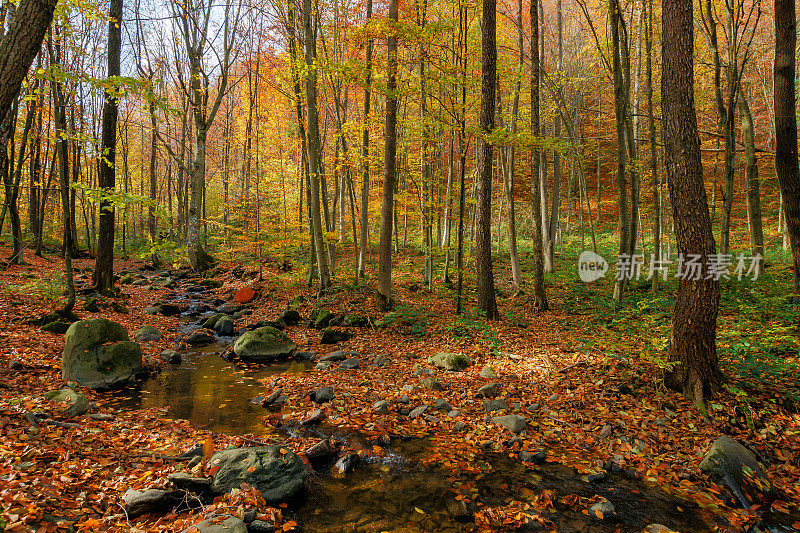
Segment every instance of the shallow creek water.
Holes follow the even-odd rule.
[[[288,514],[298,522],[304,532],[351,531],[476,531],[474,522],[455,519],[447,510],[447,503],[453,501],[454,493],[447,480],[448,472],[422,465],[420,461],[431,447],[425,439],[396,440],[387,446],[387,456],[366,461],[342,480],[326,474],[331,465],[324,465],[308,478],[305,495],[289,506]],[[261,423],[266,410],[251,400],[264,392],[258,380],[284,372],[306,371],[308,367],[302,363],[286,362],[267,365],[239,365],[220,358],[223,345],[215,344],[182,352],[183,362],[147,378],[113,403],[122,408],[168,408],[167,417],[187,420],[196,428],[234,435],[275,433]],[[619,518],[614,522],[601,522],[568,507],[546,516],[562,531],[600,532],[624,531],[639,532],[648,524],[658,522],[680,531],[706,531],[712,529],[702,520],[694,504],[681,501],[635,478],[613,473],[601,484],[590,484],[572,469],[558,464],[547,463],[531,470],[502,454],[487,454],[483,459],[492,465],[492,471],[478,483],[477,500],[491,507],[522,498],[521,494],[538,494],[545,489],[553,490],[558,498],[573,494],[589,497],[599,493],[615,505]],[[323,426],[315,429],[287,429],[283,431],[308,431],[350,443],[358,443],[364,439],[358,432]]]

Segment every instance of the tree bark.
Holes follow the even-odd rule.
[[[496,302],[491,252],[492,187],[493,165],[493,148],[489,137],[495,126],[496,71],[497,51],[496,42],[496,2],[492,0],[483,0],[482,39],[482,80],[481,93],[479,155],[478,162],[478,174],[476,184],[476,249],[477,301],[479,309],[484,312],[488,320],[498,320],[499,316]]]
[[[307,119],[308,125],[307,133],[308,137],[309,177],[311,196],[311,210],[319,286],[320,292],[328,289],[331,283],[328,265],[327,246],[324,241],[320,208],[320,180],[322,167],[321,162],[320,135],[317,102],[316,45],[314,34],[312,27],[311,0],[303,0],[303,20],[305,43],[305,60],[308,71],[306,82]]]
[[[361,205],[361,221],[358,263],[358,276],[364,278],[365,272],[367,249],[368,227],[369,191],[370,167],[369,157],[370,135],[369,118],[371,102],[372,63],[373,42],[370,38],[366,48],[366,76],[364,94],[364,126],[362,136],[362,163],[363,167],[362,176]],[[372,17],[372,0],[367,0],[366,13],[366,25],[368,25]]]
[[[755,135],[753,117],[747,99],[744,94],[739,94],[738,105],[740,112],[746,159],[745,178],[747,185],[747,211],[752,255],[764,255],[763,222],[760,195],[760,183],[758,165],[756,157]]]
[[[795,0],[775,0],[774,18],[775,34],[774,83],[775,128],[776,138],[775,166],[782,194],[786,229],[788,234],[793,257],[794,283],[794,305],[800,307],[800,166],[798,160],[795,83],[796,16]]]
[[[384,162],[384,176],[379,250],[378,287],[379,306],[386,309],[392,306],[391,293],[391,243],[393,216],[394,192],[396,176],[397,127],[397,85],[396,81],[397,63],[397,37],[396,28],[391,27],[388,39],[387,87],[385,129]],[[389,0],[388,18],[391,24],[396,25],[399,19],[398,12],[398,0]]]
[[[533,304],[542,311],[549,309],[544,286],[544,259],[542,223],[542,214],[540,198],[541,192],[541,184],[538,178],[540,161],[539,150],[534,143],[532,147],[531,162],[532,200],[531,198],[533,225],[533,261],[534,265],[533,282]],[[531,54],[531,135],[537,138],[540,134],[539,105],[540,62],[539,51],[539,30],[537,2],[533,0],[531,4],[530,12],[531,24],[530,46]]]
[[[678,251],[685,258],[696,255],[704,267],[716,253],[704,183],[694,100],[693,45],[693,3],[682,0],[662,0],[663,35],[662,40],[663,73],[662,80],[662,109],[664,128],[665,159]],[[711,277],[706,280],[707,268],[702,268],[699,276],[681,276],[672,319],[669,358],[676,365],[665,375],[665,382],[669,387],[681,391],[692,403],[700,403],[720,390],[721,379],[716,350],[716,328],[720,294],[719,281]]]
[[[105,92],[102,121],[101,142],[101,152],[98,162],[98,185],[103,190],[105,195],[113,195],[115,191],[115,171],[118,104],[114,89],[110,86]],[[113,203],[104,198],[100,204],[97,253],[93,278],[96,290],[102,294],[113,293],[114,281],[114,248],[115,214]],[[108,40],[108,60],[107,83],[114,83],[111,78],[120,76],[121,40],[121,33],[123,6],[123,0],[111,0],[109,11]]]

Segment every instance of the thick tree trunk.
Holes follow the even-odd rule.
[[[378,286],[379,306],[385,309],[391,307],[391,245],[394,199],[394,192],[396,176],[397,127],[397,96],[395,92],[397,88],[396,78],[397,66],[397,34],[395,28],[391,27],[388,39],[387,88],[385,128],[384,165],[384,176],[379,251]],[[391,24],[398,22],[398,0],[389,0],[388,18]]]
[[[538,178],[540,161],[539,150],[533,145],[531,156],[532,196],[531,200],[533,224],[533,261],[534,265],[533,282],[533,304],[542,311],[549,309],[544,286],[544,259],[541,204],[539,199],[541,194],[541,186]],[[540,81],[539,30],[537,2],[532,1],[530,10],[531,26],[530,46],[531,54],[531,134],[535,137],[540,135],[539,112],[539,85]]]
[[[774,82],[775,128],[776,142],[775,166],[782,194],[786,229],[788,234],[793,256],[794,284],[794,304],[800,307],[800,167],[798,163],[795,80],[796,19],[795,0],[775,0],[774,19],[775,33]]]
[[[496,70],[497,53],[496,42],[496,2],[492,0],[483,0],[482,39],[482,76],[480,122],[481,136],[479,140],[478,174],[476,184],[476,249],[477,301],[479,309],[485,313],[488,320],[498,320],[499,316],[496,303],[491,251],[491,221],[493,161],[493,147],[486,137],[491,134],[495,124]]]
[[[703,178],[699,139],[694,102],[693,45],[693,4],[682,0],[662,0],[663,20],[662,56],[664,61],[662,81],[662,109],[664,129],[665,158],[678,252],[686,260],[696,256],[704,267],[716,254]],[[720,294],[719,281],[712,276],[706,280],[707,268],[701,268],[698,276],[684,272],[680,280],[673,314],[669,353],[670,361],[677,365],[665,375],[665,382],[669,387],[682,391],[689,400],[695,403],[702,402],[720,389],[721,378],[716,351],[716,327]]]
[[[18,94],[22,83],[34,59],[40,50],[44,36],[51,23],[57,0],[21,0],[17,8],[9,29],[0,42],[0,71],[3,75],[0,79],[0,120],[7,114]]]
[[[100,204],[98,244],[93,280],[96,290],[103,294],[113,292],[114,280],[114,246],[115,214],[113,203],[104,199]],[[110,89],[105,92],[103,111],[101,139],[102,150],[98,163],[98,184],[109,196],[115,192],[115,171],[118,104],[116,95]],[[110,4],[108,32],[108,78],[120,75],[121,35],[123,0],[112,0]]]

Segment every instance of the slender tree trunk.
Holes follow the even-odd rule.
[[[763,256],[764,252],[762,211],[760,197],[760,183],[758,166],[756,157],[755,136],[753,119],[748,102],[744,94],[739,94],[738,105],[740,112],[745,149],[746,165],[745,176],[748,188],[747,203],[748,220],[750,232],[751,248],[753,255]]]
[[[113,203],[105,199],[100,204],[98,246],[93,281],[98,292],[105,294],[113,292],[114,282],[114,246],[115,214]],[[104,194],[111,195],[115,193],[115,168],[118,107],[117,98],[112,89],[105,91],[103,111],[101,140],[102,150],[98,163],[98,186],[104,190]],[[121,35],[123,0],[112,0],[110,4],[108,34],[108,78],[120,75]]]
[[[658,156],[656,134],[656,125],[653,98],[654,89],[653,84],[652,52],[653,36],[653,0],[648,0],[648,5],[646,41],[646,64],[648,93],[647,100],[649,124],[650,158],[650,163],[653,209],[653,255],[656,260],[660,260],[662,255],[661,248],[661,216],[658,165]],[[654,291],[658,290],[660,282],[659,275],[654,275],[652,279],[652,286]]]
[[[775,0],[774,19],[775,32],[774,87],[775,124],[776,142],[775,166],[782,194],[786,229],[788,234],[793,256],[794,276],[794,305],[800,307],[800,167],[798,163],[795,80],[796,23],[795,0]]]
[[[547,247],[545,251],[545,266],[547,272],[555,272],[554,254],[556,238],[559,225],[560,198],[562,177],[563,171],[560,151],[556,149],[553,155],[553,162],[554,168],[551,209],[548,227]],[[560,78],[563,68],[563,29],[562,0],[557,0],[557,47],[556,70]],[[557,112],[554,121],[554,135],[558,140],[561,136],[561,114]]]
[[[391,245],[394,198],[394,191],[396,178],[397,124],[397,96],[395,92],[397,88],[396,78],[397,66],[397,35],[395,27],[390,27],[390,33],[388,38],[387,89],[385,129],[384,164],[384,175],[379,252],[378,283],[379,306],[386,309],[392,306],[391,291]],[[389,0],[388,17],[390,25],[397,25],[399,19],[398,14],[398,0]]]
[[[305,60],[308,70],[306,81],[306,92],[308,131],[309,177],[311,196],[311,210],[320,292],[324,291],[329,288],[331,283],[328,265],[327,248],[323,238],[322,217],[320,210],[320,186],[321,164],[320,136],[317,103],[316,46],[311,16],[312,4],[311,0],[303,0],[303,19],[305,47]]]
[[[532,215],[534,227],[533,234],[533,261],[534,265],[533,286],[533,304],[542,311],[549,309],[544,286],[544,259],[541,202],[540,204],[541,185],[538,179],[540,160],[539,151],[534,144],[531,155],[532,196],[531,203],[533,211]],[[532,1],[530,10],[531,26],[530,46],[531,54],[531,134],[535,137],[540,135],[539,108],[540,59],[539,54],[539,28],[537,2]]]
[[[699,139],[694,102],[693,43],[693,3],[682,0],[662,0],[663,37],[662,42],[663,73],[662,80],[662,109],[664,129],[665,159],[678,251],[685,258],[695,254],[699,255],[701,264],[706,265],[716,252],[703,178]],[[676,366],[666,374],[665,381],[668,386],[682,392],[692,403],[701,403],[719,390],[721,379],[716,350],[716,327],[720,293],[719,281],[712,276],[707,280],[704,267],[699,276],[681,276],[672,319],[669,356]]]
[[[364,126],[362,136],[362,167],[361,214],[360,243],[358,261],[358,276],[363,278],[365,274],[368,232],[368,219],[370,175],[370,163],[369,158],[370,136],[369,118],[371,102],[372,63],[373,42],[371,38],[366,45],[366,76],[364,94]],[[367,0],[366,15],[366,26],[370,23],[372,16],[372,0]]]

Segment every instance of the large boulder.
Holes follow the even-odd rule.
[[[209,463],[212,469],[216,469],[213,478],[211,489],[216,494],[223,494],[239,487],[245,483],[259,490],[268,503],[282,502],[292,497],[300,491],[307,475],[307,470],[302,460],[294,453],[278,446],[269,445],[260,447],[238,448],[223,450],[214,454]]]
[[[754,504],[761,504],[775,498],[775,491],[767,475],[762,469],[753,452],[729,436],[723,435],[714,442],[709,451],[700,463],[700,469],[715,481],[727,487],[745,509]]]
[[[62,377],[68,381],[75,381],[84,386],[95,389],[106,389],[126,384],[142,370],[142,353],[139,345],[129,339],[128,334],[123,326],[103,318],[74,322],[65,333],[65,344],[62,362]]]
[[[275,359],[289,357],[296,348],[296,346],[288,336],[279,330],[269,326],[265,326],[245,333],[234,343],[234,351],[237,356],[243,360],[260,361],[267,361]]]

